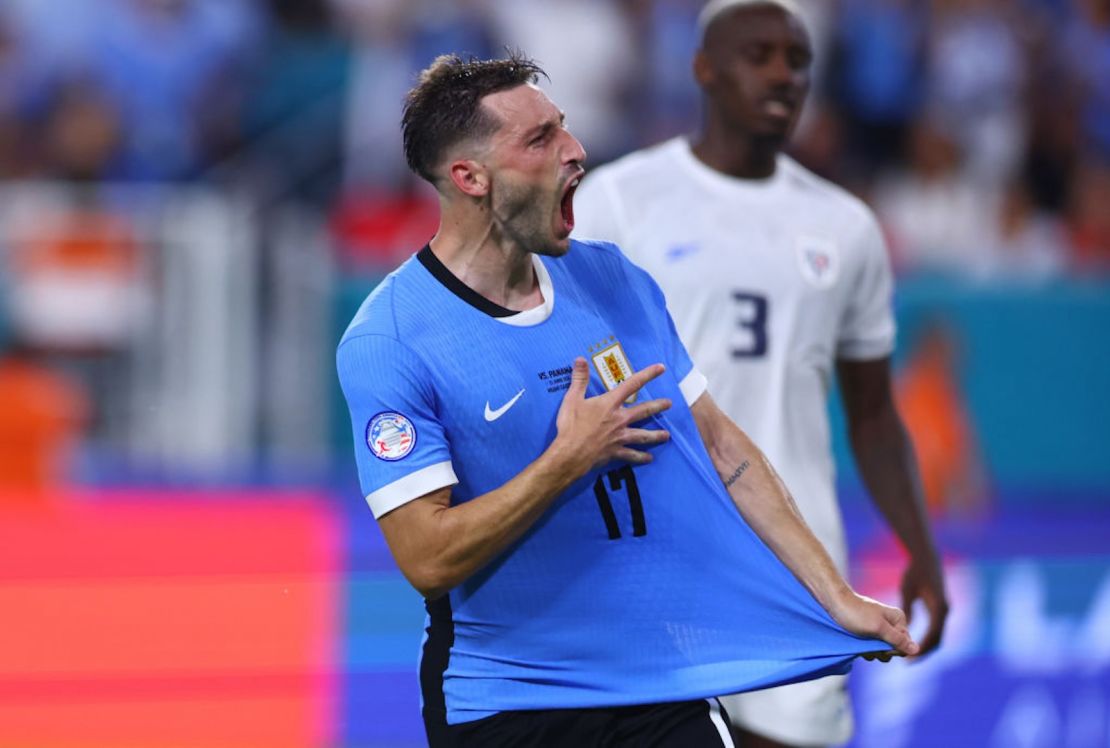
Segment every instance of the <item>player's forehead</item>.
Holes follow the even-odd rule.
[[[500,126],[497,135],[504,137],[520,136],[535,128],[562,119],[562,112],[543,91],[534,84],[528,83],[485,96],[482,100],[482,105],[499,120]]]
[[[809,35],[801,19],[793,13],[779,5],[773,3],[757,4],[737,6],[723,13],[712,21],[705,31],[704,45],[707,49],[716,46],[734,47],[748,43],[788,43],[810,48]]]

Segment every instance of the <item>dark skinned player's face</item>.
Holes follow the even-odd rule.
[[[735,9],[720,16],[709,27],[695,66],[696,77],[718,114],[731,131],[739,131],[753,137],[785,141],[796,123],[809,88],[812,51],[808,35],[800,21],[787,11],[775,5],[756,5]]]

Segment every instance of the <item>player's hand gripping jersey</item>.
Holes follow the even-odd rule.
[[[414,257],[389,276],[363,305],[344,336],[337,355],[340,378],[351,411],[360,481],[375,517],[437,489],[453,484],[452,504],[466,502],[506,483],[545,450],[555,437],[555,420],[577,355],[592,363],[588,396],[599,394],[646,365],[663,361],[668,371],[645,386],[639,398],[671,398],[675,406],[653,419],[672,439],[651,449],[655,460],[644,466],[610,463],[574,483],[514,547],[430,607],[423,671],[424,700],[444,700],[450,724],[474,720],[502,710],[609,706],[700,698],[846,671],[857,653],[889,649],[884,643],[855,637],[839,627],[743,521],[714,470],[688,406],[706,390],[675,333],[658,287],[609,244],[575,241],[563,259],[533,257],[546,304],[509,317],[495,318],[456,295]]]

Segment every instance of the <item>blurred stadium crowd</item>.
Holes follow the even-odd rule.
[[[339,237],[367,254],[395,249],[385,220],[412,188],[398,148],[399,100],[417,72],[437,53],[454,49],[488,57],[506,46],[520,47],[548,68],[553,94],[596,163],[697,125],[697,94],[688,72],[699,0],[55,0],[6,0],[0,13],[0,178],[96,181],[216,181],[251,176],[258,188],[310,200],[333,216]],[[1110,258],[1110,3],[1102,0],[812,0],[806,4],[818,53],[814,95],[795,150],[810,167],[871,199],[885,221],[901,269],[936,268],[991,277],[1105,271]],[[397,249],[412,250],[407,232]]]
[[[250,461],[260,445],[296,462],[338,440],[320,403],[331,396],[330,350],[335,298],[352,278],[376,278],[421,245],[435,231],[435,196],[406,172],[399,143],[400,102],[418,70],[443,51],[492,56],[507,47],[521,48],[547,68],[551,92],[596,164],[698,125],[698,93],[690,73],[698,0],[7,0],[0,5],[0,336],[23,367],[0,376],[0,398],[11,405],[7,440],[25,444],[7,471],[33,483],[53,470],[33,455],[62,434],[82,430],[112,448],[92,462],[100,473],[120,453],[215,470]],[[793,148],[807,166],[865,197],[880,214],[900,274],[938,273],[981,282],[1037,284],[1054,279],[1107,275],[1110,258],[1110,0],[803,0],[817,52],[813,92]],[[30,360],[79,379],[78,387],[26,371]]]

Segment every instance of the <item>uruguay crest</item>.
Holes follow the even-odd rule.
[[[628,359],[619,342],[612,337],[605,341],[591,348],[591,356],[594,367],[597,372],[607,391],[612,391],[617,385],[632,376],[633,371]],[[625,401],[630,403],[635,401],[637,394],[636,392]]]
[[[798,263],[803,277],[812,285],[818,288],[829,288],[835,284],[839,273],[840,266],[839,257],[835,243],[825,238],[809,236],[798,236],[795,244]]]
[[[394,412],[383,412],[374,416],[367,425],[366,434],[367,445],[375,456],[385,461],[397,461],[411,453],[416,443],[416,430],[414,424],[404,415]]]

